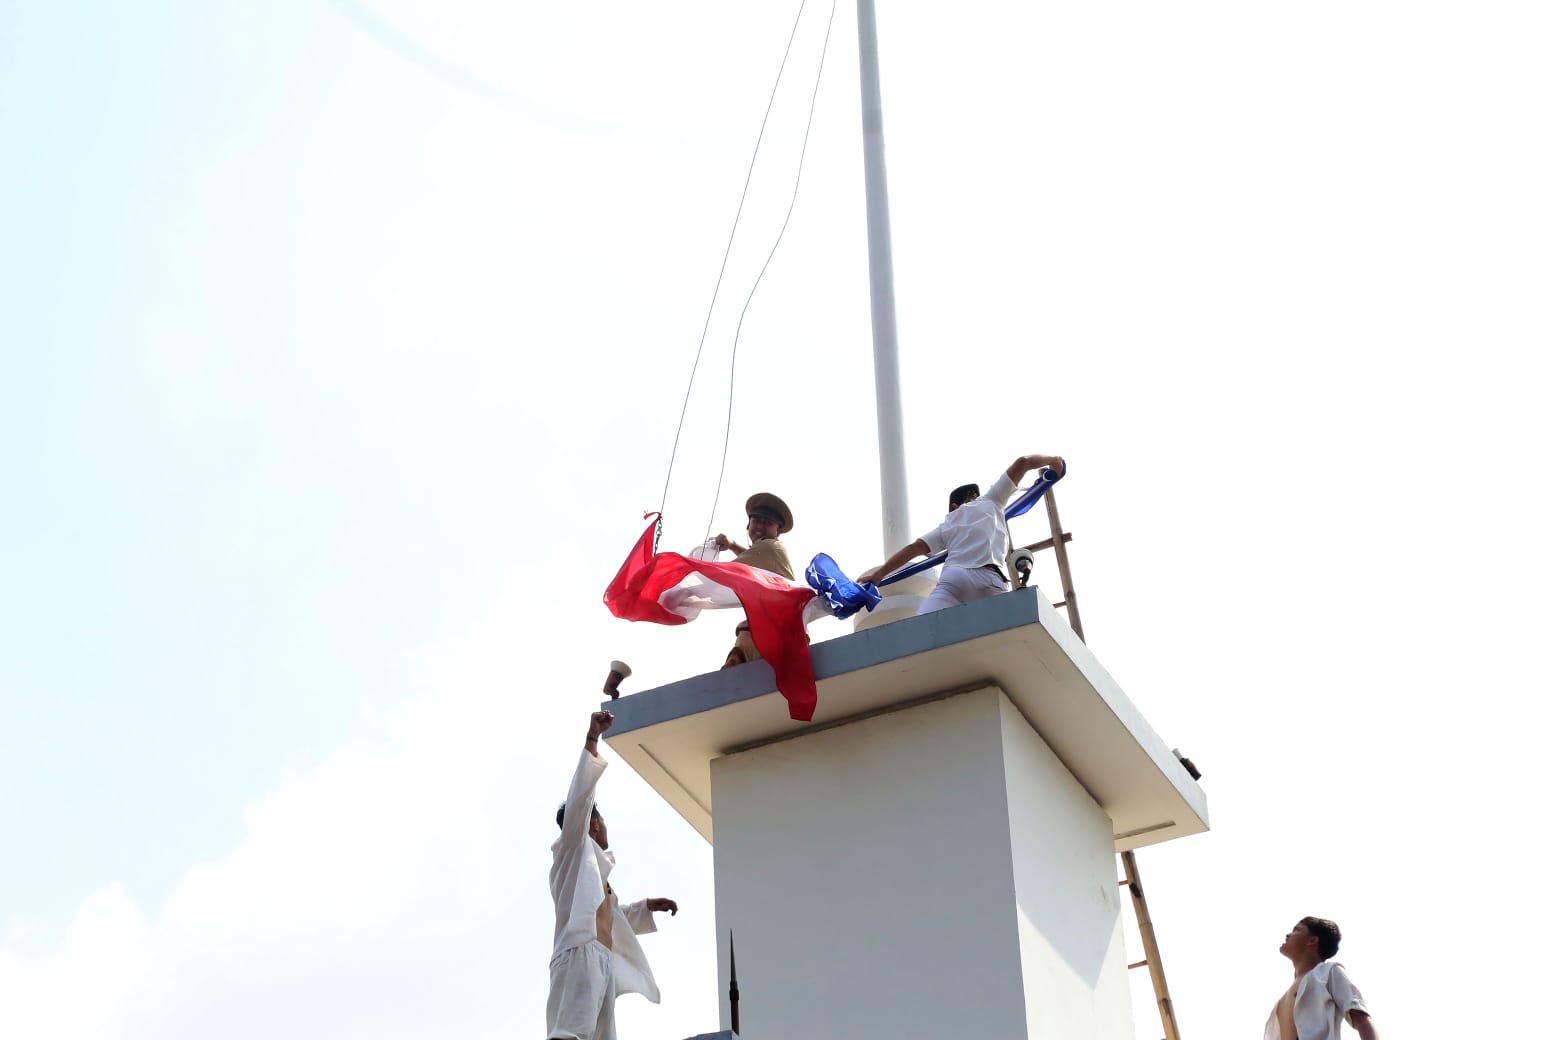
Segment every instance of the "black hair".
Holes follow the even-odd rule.
[[[948,507],[950,511],[962,505],[974,500],[980,496],[980,488],[978,484],[965,484],[954,489],[949,495]]]
[[[556,822],[559,828],[562,828],[566,805],[561,802],[556,814]],[[600,814],[594,803],[591,808],[591,820],[599,819]]]
[[[1338,925],[1330,920],[1312,916],[1307,916],[1298,923],[1319,939],[1319,952],[1323,961],[1328,960],[1336,954],[1341,943],[1341,931]]]

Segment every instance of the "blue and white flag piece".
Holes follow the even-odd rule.
[[[842,619],[848,618],[864,607],[870,612],[883,599],[876,586],[871,584],[861,585],[848,578],[832,558],[821,553],[813,557],[804,574],[808,584],[824,600],[835,617]]]

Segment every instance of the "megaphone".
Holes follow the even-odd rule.
[[[1014,551],[1010,558],[1010,565],[1013,571],[1018,577],[1018,584],[1020,588],[1026,587],[1031,575],[1034,562],[1034,553],[1027,549],[1021,548]]]
[[[614,700],[619,698],[619,686],[624,679],[633,674],[630,667],[622,661],[613,660],[609,667],[609,674],[602,691]]]

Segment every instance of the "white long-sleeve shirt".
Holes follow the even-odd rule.
[[[623,906],[606,889],[607,878],[615,864],[614,854],[601,848],[588,834],[595,787],[608,762],[584,749],[565,802],[562,832],[552,847],[553,859],[549,880],[556,911],[554,957],[569,949],[596,940],[596,912],[604,898],[610,900],[612,923],[612,953],[616,993],[636,992],[659,1004],[659,990],[637,935],[658,930],[645,899]]]
[[[1343,1036],[1343,1024],[1349,1011],[1356,1010],[1368,1013],[1362,996],[1340,964],[1324,960],[1299,980],[1294,1003],[1294,1021],[1297,1040],[1340,1040]],[[1266,1024],[1262,1040],[1281,1040],[1282,1034],[1278,1009],[1276,1005]]]

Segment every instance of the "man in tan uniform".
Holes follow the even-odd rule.
[[[735,561],[781,576],[790,581],[795,580],[788,553],[778,536],[792,530],[793,518],[788,506],[776,495],[759,492],[748,499],[745,506],[748,517],[747,531],[751,544],[745,547],[720,533],[715,540],[717,548],[737,553]],[[760,658],[751,636],[748,624],[745,620],[736,629],[737,640],[721,668],[731,667]]]

